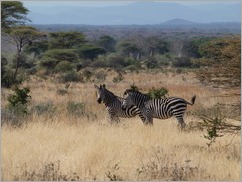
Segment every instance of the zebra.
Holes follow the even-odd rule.
[[[104,84],[99,87],[96,85],[94,85],[97,91],[97,97],[98,97],[97,101],[100,105],[103,102],[105,105],[108,112],[111,123],[119,123],[120,121],[119,117],[128,118],[135,117],[136,115],[140,115],[139,116],[144,123],[145,119],[138,108],[136,106],[132,105],[124,109],[122,109],[122,103],[124,99],[115,95],[110,91],[106,89],[106,85]]]
[[[122,103],[122,109],[125,109],[131,105],[136,105],[140,110],[140,111],[145,118],[145,122],[143,123],[153,125],[153,118],[162,119],[166,119],[175,116],[177,120],[181,127],[181,128],[185,128],[185,123],[183,117],[186,110],[188,104],[193,105],[195,101],[196,97],[196,95],[192,96],[191,103],[181,98],[176,97],[172,97],[163,99],[153,99],[151,98],[147,95],[143,94],[138,91],[134,91],[134,90],[129,89],[124,92],[124,99]]]

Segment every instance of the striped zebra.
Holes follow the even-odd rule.
[[[187,107],[187,104],[192,105],[194,104],[196,98],[195,94],[191,99],[191,103],[181,98],[174,97],[162,99],[152,99],[147,95],[141,93],[137,91],[131,90],[129,89],[124,92],[124,99],[122,103],[122,109],[126,109],[125,108],[130,106],[131,105],[136,105],[140,110],[142,114],[145,118],[145,124],[153,124],[153,118],[162,119],[166,119],[175,116],[177,120],[181,127],[181,128],[185,128],[185,123],[183,118]]]
[[[98,97],[97,101],[100,105],[103,102],[105,105],[108,112],[111,123],[119,123],[120,121],[119,117],[128,118],[135,117],[136,115],[140,115],[139,116],[144,123],[145,119],[138,108],[136,106],[132,105],[124,109],[122,109],[122,103],[124,99],[115,95],[110,91],[106,89],[105,84],[104,84],[99,87],[96,85],[94,85],[97,91],[97,97]]]

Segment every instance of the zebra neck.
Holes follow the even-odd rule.
[[[139,98],[137,98],[137,100],[135,102],[138,108],[143,108],[144,104],[151,99],[147,96],[145,95],[143,95]]]
[[[104,106],[109,106],[110,104],[116,100],[117,100],[117,97],[111,94],[110,94],[108,95],[107,95],[105,99],[104,98],[103,103],[106,105]]]

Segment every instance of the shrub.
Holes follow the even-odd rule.
[[[168,90],[165,88],[164,87],[157,89],[153,88],[149,90],[148,94],[151,98],[155,99],[166,98],[166,94],[168,94]]]
[[[80,102],[69,101],[67,104],[67,105],[66,109],[67,107],[68,116],[78,117],[83,116],[87,113],[86,112],[85,104]]]
[[[1,109],[2,116],[1,117],[2,121],[1,124],[5,124],[3,123],[9,124],[14,127],[20,127],[24,124],[26,120],[24,119],[27,115],[28,114],[27,103],[29,102],[29,98],[31,98],[31,96],[29,94],[30,90],[27,88],[20,89],[17,87],[16,87],[13,89],[15,93],[10,95],[7,99],[8,100],[8,104],[6,109]]]
[[[59,61],[63,61],[74,62],[78,59],[78,56],[76,52],[74,51],[76,50],[68,49],[51,49],[53,50],[49,50],[44,53],[43,57],[51,58]]]
[[[133,83],[134,84],[130,85],[130,89],[134,90],[135,91],[139,91],[140,89]]]
[[[48,115],[53,116],[55,114],[56,110],[56,105],[55,107],[52,101],[48,101],[48,102],[39,103],[39,104],[33,107],[32,107],[31,111],[34,112],[36,112],[37,115]]]
[[[190,58],[188,57],[178,57],[173,61],[172,65],[175,67],[192,67],[193,63],[192,63]]]
[[[124,81],[124,78],[122,74],[120,73],[115,77],[113,78],[113,82],[116,83],[118,83],[122,81],[123,79]]]
[[[60,62],[56,65],[54,69],[56,70],[54,71],[61,72],[67,72],[72,70],[73,68],[72,64],[70,62],[66,61],[62,61]]]
[[[64,73],[59,76],[61,77],[58,77],[58,81],[61,83],[73,82],[77,82],[82,81],[80,75],[74,71],[71,71]]]
[[[26,88],[20,89],[17,87],[16,87],[12,90],[14,90],[15,94],[10,95],[7,100],[8,100],[9,104],[8,107],[11,111],[12,110],[18,109],[15,111],[18,111],[22,113],[27,114],[27,102],[29,102],[29,98],[31,98],[31,96],[29,94],[30,91],[29,88]]]
[[[59,89],[55,92],[59,95],[64,95],[68,93],[69,92],[65,89]]]
[[[95,76],[98,82],[103,82],[107,79],[106,78],[107,75],[105,71],[102,70],[100,71],[96,73],[95,72]]]

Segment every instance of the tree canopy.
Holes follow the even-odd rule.
[[[16,1],[1,1],[1,28],[3,31],[7,31],[12,27],[23,24],[27,21],[29,21],[26,16],[28,12],[28,9],[24,7],[22,2]]]

